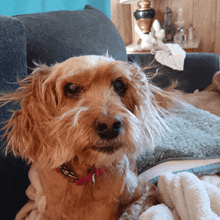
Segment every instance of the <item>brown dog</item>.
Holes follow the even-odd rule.
[[[220,72],[216,72],[213,77],[212,82],[212,84],[202,91],[201,92],[197,91],[193,92],[195,93],[187,94],[181,94],[179,97],[179,98],[188,103],[195,106],[197,108],[202,109],[208,111],[213,114],[220,116]]]
[[[168,97],[160,94],[159,93],[155,94],[155,98],[161,107],[166,109],[170,109],[174,107],[174,103],[173,100],[175,100],[184,105],[184,101],[196,107],[197,108],[208,111],[213,114],[220,116],[220,72],[216,72],[213,77],[212,82],[212,84],[207,87],[207,88],[200,92],[197,90],[193,92],[195,93],[184,93],[180,91],[173,89],[177,86],[177,82],[174,83],[166,89]]]
[[[95,220],[99,219],[110,220],[123,219],[136,220],[141,213],[156,202],[155,188],[144,180],[137,177],[135,160],[133,156],[134,152],[144,147],[153,147],[154,139],[159,137],[167,128],[161,116],[164,112],[158,105],[154,97],[155,94],[166,95],[159,89],[148,83],[148,79],[138,66],[101,56],[82,56],[69,59],[62,63],[49,67],[44,65],[40,66],[29,76],[19,82],[21,87],[15,92],[3,95],[0,100],[5,104],[11,101],[20,101],[21,110],[15,111],[5,127],[8,144],[6,148],[6,153],[12,151],[15,155],[27,160],[32,166],[29,176],[31,183],[26,193],[30,200],[18,214],[16,219],[72,219]]]
[[[159,93],[155,93],[154,97],[157,102],[159,106],[165,109],[171,109],[175,107],[175,103],[172,101],[174,100],[183,105],[184,105],[184,101],[196,107],[197,108],[208,111],[213,114],[220,116],[220,71],[215,73],[212,80],[212,84],[207,87],[207,88],[200,92],[197,90],[193,92],[195,93],[184,93],[178,90],[175,90],[176,85],[177,87],[177,82],[175,82],[165,90],[167,92]],[[166,93],[166,96],[163,94]]]

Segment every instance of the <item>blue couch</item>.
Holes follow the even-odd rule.
[[[154,72],[158,69],[161,74],[153,79],[151,82],[162,88],[165,88],[171,84],[173,79],[178,81],[178,85],[176,89],[180,90],[187,93],[191,93],[198,89],[201,91],[203,90],[211,84],[214,73],[220,70],[220,59],[219,55],[211,53],[187,53],[186,56],[184,66],[184,71],[173,70],[160,64],[154,60],[154,56],[150,54],[132,54],[128,55],[128,61],[138,61],[141,66],[145,66],[149,64],[155,67],[147,71]]]
[[[21,80],[31,73],[33,66],[34,68],[33,60],[39,63],[43,63],[51,65],[57,62],[61,62],[72,56],[87,55],[92,54],[103,55],[108,51],[109,55],[118,60],[124,61],[128,59],[130,61],[138,60],[140,64],[145,65],[154,59],[152,55],[140,55],[136,54],[127,56],[124,43],[119,33],[113,23],[101,12],[88,5],[81,11],[63,11],[16,16],[12,17],[4,16],[0,16],[0,92],[14,91],[18,86],[12,82],[16,82],[17,75]],[[25,191],[29,184],[28,175],[29,166],[19,158],[15,158],[10,154],[5,158],[3,148],[1,148],[0,155],[0,219],[4,220],[9,219],[14,219],[15,215],[27,201]],[[192,53],[186,55],[185,69],[183,72],[173,71],[169,68],[159,67],[168,73],[156,79],[153,83],[165,88],[169,83],[171,79],[178,79],[180,82],[180,88],[186,92],[191,92],[197,89],[202,90],[209,85],[215,72],[219,70],[219,56],[214,54]],[[0,109],[0,122],[8,120],[11,114],[8,110],[19,108],[19,103],[16,105],[8,104]],[[3,147],[5,140],[1,140],[0,146]],[[5,124],[1,124],[1,129]],[[1,136],[4,131],[0,131]]]
[[[107,51],[114,59],[125,61],[127,58],[125,46],[121,37],[115,26],[107,16],[101,12],[86,4],[84,10],[74,11],[61,11],[35,14],[14,16],[15,17],[0,16],[0,92],[6,92],[13,91],[18,87],[15,83],[18,75],[21,80],[32,72],[34,66],[33,61],[46,64],[51,65],[57,62],[61,62],[73,56],[98,54],[96,55],[104,55]],[[28,201],[25,192],[29,184],[28,175],[29,166],[19,158],[15,158],[10,154],[5,158],[3,148],[5,139],[0,142],[1,149],[0,154],[0,220],[6,220],[14,219],[16,214],[24,205]],[[8,104],[0,109],[0,122],[6,121],[12,115],[8,110],[14,109],[15,110],[19,108],[19,105]],[[5,124],[0,124],[1,129]],[[1,136],[4,131],[0,131]]]

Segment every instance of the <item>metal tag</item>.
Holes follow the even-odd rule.
[[[92,175],[92,180],[94,186],[95,183],[95,171]]]

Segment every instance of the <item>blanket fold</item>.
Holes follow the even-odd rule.
[[[173,44],[169,43],[165,44],[161,41],[157,41],[158,45],[161,49],[159,50],[151,50],[151,54],[155,55],[155,59],[160,63],[165,66],[167,66],[175,70],[182,71],[184,70],[184,61],[186,56],[186,52],[177,44]]]
[[[17,214],[15,218],[15,220],[42,220],[43,218],[43,213],[45,212],[46,206],[46,196],[44,195],[43,194],[42,188],[38,174],[37,168],[33,165],[32,165],[28,173],[29,179],[31,183],[27,189],[26,192],[27,197],[30,199],[25,205]]]
[[[220,220],[220,177],[216,176],[212,176],[202,177],[200,179],[195,175],[191,173],[185,172],[175,174],[168,172],[163,175],[159,178],[158,187],[159,192],[161,196],[163,204],[158,205],[150,208],[143,213],[139,218],[139,220],[204,220]],[[164,216],[162,219],[160,215]]]

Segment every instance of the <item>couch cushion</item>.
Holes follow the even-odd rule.
[[[25,24],[27,37],[27,57],[28,67],[34,68],[33,61],[45,63],[49,65],[53,64],[57,62],[61,62],[73,56],[86,55],[104,55],[107,51],[114,58],[125,61],[127,59],[125,46],[121,37],[117,29],[108,17],[100,11],[86,4],[84,10],[68,11],[61,11],[14,16]]]

